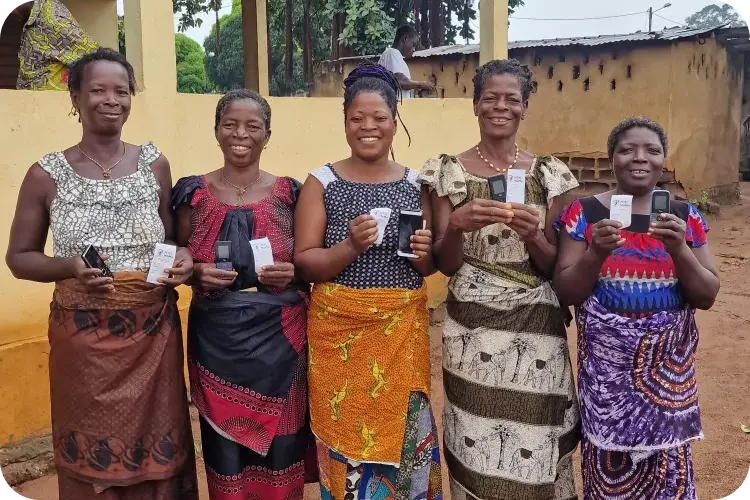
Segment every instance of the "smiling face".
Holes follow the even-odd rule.
[[[493,76],[487,79],[478,98],[474,102],[474,112],[477,117],[480,130],[483,136],[490,138],[500,139],[514,136],[517,132],[521,121],[525,118],[527,103],[523,99],[521,86],[517,77],[507,74]]]
[[[217,128],[216,137],[227,163],[237,167],[246,167],[257,163],[265,146],[270,138],[271,131],[266,127],[264,114],[260,106],[253,99],[238,99],[229,102],[224,110]]]
[[[383,97],[378,92],[367,92],[363,91],[356,95],[347,109],[345,116],[345,130],[347,141],[354,156],[366,161],[375,161],[388,156],[396,131],[396,122],[391,110]]]
[[[612,161],[614,172],[619,188],[625,192],[635,195],[640,195],[648,193],[653,190],[663,173],[665,154],[658,134],[650,129],[643,127],[636,127],[623,132],[620,136],[615,146]]]
[[[131,109],[130,83],[127,70],[120,63],[106,60],[92,62],[85,66],[80,91],[71,91],[71,98],[74,106],[79,111],[83,128],[102,134],[118,134],[127,120]]]

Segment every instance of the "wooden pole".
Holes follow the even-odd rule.
[[[507,59],[508,55],[508,0],[482,0],[480,3],[480,65],[495,59]]]
[[[266,0],[242,0],[243,56],[244,82],[245,87],[251,90],[255,90],[267,96],[269,87],[268,62],[267,26],[266,5]]]

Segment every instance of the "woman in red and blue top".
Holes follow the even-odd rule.
[[[672,200],[669,213],[660,215],[658,222],[650,223],[651,195],[663,173],[668,144],[665,132],[656,122],[638,116],[621,122],[609,136],[608,153],[617,182],[615,190],[572,202],[555,223],[561,237],[554,281],[561,301],[577,307],[579,388],[582,422],[582,463],[584,498],[591,500],[647,499],[696,499],[690,443],[703,437],[695,378],[695,354],[698,336],[693,311],[712,307],[719,290],[719,279],[707,246],[708,226],[694,205]],[[610,218],[610,201],[615,193],[633,196],[631,224],[626,227]]]

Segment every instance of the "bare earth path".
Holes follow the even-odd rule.
[[[709,239],[722,280],[721,293],[713,309],[707,312],[699,311],[697,317],[701,338],[698,356],[699,383],[704,429],[706,440],[695,445],[693,449],[699,498],[706,500],[713,500],[725,497],[735,491],[746,477],[750,466],[750,436],[740,432],[740,423],[750,424],[750,184],[743,184],[743,199],[733,206],[724,207],[721,216],[709,218],[711,229]],[[440,325],[431,327],[433,375],[433,402],[439,423],[443,404],[441,370]],[[28,498],[39,500],[57,500],[57,488],[55,475],[20,485],[16,490]],[[305,500],[320,499],[316,485],[307,485]],[[201,498],[208,499],[202,463],[200,459]],[[569,344],[575,354],[575,327],[569,329]]]

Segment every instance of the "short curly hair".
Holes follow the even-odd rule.
[[[474,101],[478,100],[487,81],[494,76],[505,75],[511,75],[517,78],[521,89],[523,101],[527,101],[532,93],[533,87],[532,80],[533,76],[532,72],[527,65],[521,64],[517,59],[507,59],[505,60],[492,60],[478,67],[473,78],[474,89],[474,93],[473,97]]]
[[[112,49],[100,47],[96,50],[83,56],[69,65],[68,70],[69,70],[68,85],[69,91],[81,92],[85,67],[91,63],[102,61],[108,61],[120,64],[127,71],[128,79],[129,91],[131,95],[135,95],[136,91],[136,81],[133,67],[122,54]]]
[[[667,135],[662,126],[652,119],[642,116],[632,116],[622,121],[614,127],[609,136],[607,143],[608,157],[612,161],[617,144],[624,133],[635,128],[643,128],[651,130],[658,136],[666,158],[668,151],[668,140]]]
[[[267,100],[258,93],[254,91],[245,89],[239,89],[230,91],[223,96],[219,101],[216,108],[215,121],[215,131],[218,129],[223,115],[230,103],[240,100],[250,100],[255,102],[260,108],[262,112],[265,126],[267,131],[271,129],[271,108]]]

